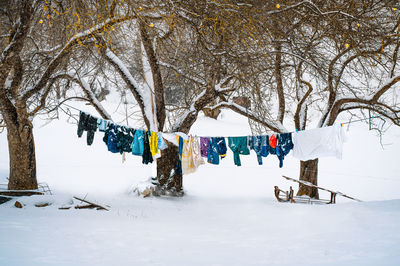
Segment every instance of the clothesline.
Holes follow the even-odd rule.
[[[128,126],[121,126],[109,120],[95,117],[74,107],[73,108],[80,111],[77,134],[79,138],[87,130],[87,144],[91,146],[96,131],[104,132],[103,140],[107,146],[108,151],[115,153],[130,153],[141,156],[144,164],[152,163],[154,159],[160,157],[159,150],[167,149],[167,144],[171,143],[178,146],[179,156],[177,171],[186,174],[194,172],[200,164],[204,164],[203,157],[207,158],[207,162],[216,165],[226,156],[228,146],[234,155],[234,162],[236,166],[241,166],[240,155],[249,155],[251,150],[255,151],[259,165],[263,164],[262,156],[275,155],[279,160],[279,168],[283,167],[283,161],[292,149],[293,156],[304,161],[326,156],[334,156],[341,159],[342,155],[342,145],[345,139],[343,128],[338,125],[301,131],[268,135],[225,137],[209,137],[188,135],[181,132],[167,133],[150,131],[141,129],[135,129]]]
[[[75,110],[80,111],[82,111],[77,108],[72,106],[65,103],[62,103],[62,105],[64,105]]]
[[[209,136],[193,134],[186,134],[182,132],[162,132],[160,133],[168,134],[172,134],[177,133],[186,135],[186,140],[188,136],[198,137],[211,138],[211,137],[222,138],[227,137],[225,136]],[[77,108],[72,106],[65,103],[62,103],[62,105],[64,105],[77,111],[86,113],[98,119],[102,119],[106,121],[110,121],[115,124],[120,126],[129,127],[131,126],[123,125],[122,125],[115,123],[111,120],[101,118],[94,116],[89,113],[85,111],[83,111]],[[365,119],[361,119],[352,121],[344,122],[340,123],[340,127],[341,126],[345,124],[350,124],[352,123],[366,120],[370,118],[363,118]],[[287,133],[292,133],[296,132],[297,133],[306,130],[296,130],[292,132],[284,132]],[[233,137],[248,136],[248,134],[243,134],[245,135],[234,136],[230,136]],[[378,118],[380,116],[372,116],[371,118]],[[139,129],[141,130],[148,131],[147,129]]]
[[[341,125],[345,124],[349,124],[362,121],[368,120],[376,118],[380,118],[380,116],[376,116],[372,115],[370,118],[366,118],[355,120],[351,120],[347,122],[344,122],[340,123]]]

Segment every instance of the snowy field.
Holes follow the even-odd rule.
[[[282,175],[298,178],[299,162],[289,154],[285,159],[283,169],[278,168],[278,159],[274,157],[264,158],[264,165],[259,167],[254,152],[249,156],[241,156],[242,167],[234,166],[232,153],[228,148],[228,154],[219,166],[204,165],[194,174],[184,177],[185,196],[181,198],[141,198],[131,191],[136,187],[145,185],[149,178],[155,174],[155,167],[141,165],[141,158],[128,155],[126,162],[122,164],[121,156],[107,152],[101,133],[97,132],[92,146],[86,146],[86,139],[76,137],[76,125],[67,123],[64,118],[43,126],[44,122],[37,119],[35,123],[35,135],[39,182],[47,182],[55,195],[20,198],[25,205],[23,209],[13,207],[14,201],[0,205],[0,265],[400,265],[400,167],[398,154],[400,149],[400,130],[394,127],[383,137],[384,150],[375,134],[361,123],[352,124],[347,132],[348,140],[344,147],[343,160],[332,158],[321,158],[319,166],[319,185],[346,193],[364,201],[357,203],[337,196],[337,205],[309,205],[278,203],[273,194],[274,184],[285,190],[291,185],[297,190],[297,185],[283,179]],[[250,134],[246,118],[239,117],[225,110],[218,122],[201,116],[193,127],[192,134],[212,136],[237,136]],[[58,210],[59,207],[71,204],[72,196],[85,197],[89,200],[110,206],[110,211],[84,210]],[[0,133],[0,183],[5,183],[8,172],[8,153],[5,133]],[[53,202],[51,206],[43,208],[33,207],[37,202]],[[326,199],[329,195],[321,192],[320,196]]]

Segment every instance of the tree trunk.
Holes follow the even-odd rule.
[[[165,150],[161,151],[161,157],[157,159],[157,176],[158,184],[156,188],[156,193],[162,195],[167,193],[171,194],[175,196],[183,196],[183,178],[181,169],[179,173],[177,168],[179,160],[179,152],[178,147],[171,143],[167,142],[168,147]]]
[[[318,159],[313,159],[315,160],[301,161],[300,162],[300,180],[309,182],[315,185],[317,185],[318,172]],[[299,185],[299,189],[297,195],[297,196],[306,195],[312,198],[319,199],[319,195],[318,190],[317,188],[311,188],[311,187],[300,184]]]
[[[29,121],[18,126],[7,126],[7,132],[9,152],[10,170],[8,188],[10,190],[24,190],[37,189],[38,187],[36,176],[36,166],[35,149],[32,125]]]

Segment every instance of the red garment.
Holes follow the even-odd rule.
[[[269,139],[269,144],[272,148],[276,148],[277,144],[277,139],[275,135],[272,135]]]

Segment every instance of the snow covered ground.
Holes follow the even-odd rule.
[[[141,158],[128,155],[126,163],[122,164],[121,156],[107,152],[100,133],[96,133],[94,144],[88,147],[84,138],[79,139],[76,135],[76,126],[61,119],[41,128],[43,121],[35,121],[35,131],[39,182],[47,182],[55,195],[26,197],[19,200],[26,205],[22,210],[13,207],[14,201],[0,205],[0,265],[246,265],[400,265],[400,234],[398,230],[400,219],[400,166],[398,159],[400,129],[391,128],[383,140],[387,144],[383,150],[378,139],[364,124],[353,124],[347,132],[349,139],[344,148],[343,161],[332,158],[321,158],[319,168],[319,185],[341,191],[364,201],[359,203],[338,197],[336,205],[307,205],[277,203],[273,195],[274,184],[286,190],[292,184],[296,191],[298,186],[283,179],[282,175],[298,178],[299,162],[290,155],[284,159],[284,167],[280,170],[277,157],[264,157],[264,166],[258,166],[256,157],[253,152],[249,157],[241,156],[243,167],[234,166],[231,150],[219,166],[204,165],[194,174],[184,177],[185,196],[181,198],[141,198],[131,191],[137,186],[143,186],[155,172],[154,166],[141,165]],[[214,136],[236,136],[249,134],[247,120],[225,110],[219,122],[201,116],[192,129],[192,134]],[[72,196],[80,196],[110,206],[110,211],[82,210],[58,210],[58,207],[71,204]],[[4,132],[0,136],[0,183],[5,183],[8,172],[8,154],[6,136]],[[35,202],[53,202],[51,206],[43,208],[34,207]],[[330,195],[320,193],[325,198]]]

